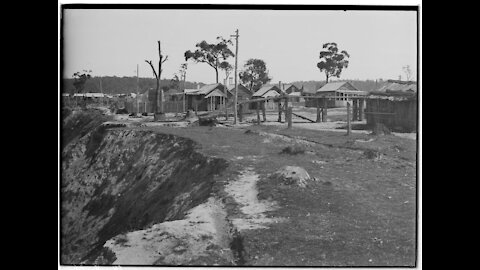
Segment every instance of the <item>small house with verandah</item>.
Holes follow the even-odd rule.
[[[358,89],[353,85],[350,82],[345,81],[341,82],[330,82],[324,85],[316,91],[316,96],[320,96],[333,97],[327,100],[327,107],[346,107],[347,103],[351,101],[353,97],[363,96],[367,95],[367,91],[362,91]]]
[[[186,105],[187,109],[191,109],[197,111],[211,111],[223,109],[225,105],[227,100],[227,95],[225,85],[218,83],[215,84],[209,84],[195,90],[190,89],[186,89],[185,93],[186,97]]]
[[[283,93],[281,89],[276,85],[266,85],[262,87],[252,95],[252,99],[259,98],[278,97],[282,95]],[[265,104],[265,108],[267,109],[274,110],[276,106],[275,107],[276,101],[275,103],[274,99],[269,99]],[[255,109],[256,103],[251,103],[250,108],[251,109]]]
[[[376,123],[381,123],[388,127],[390,130],[400,132],[412,132],[417,130],[417,86],[416,82],[406,81],[389,80],[386,85],[375,91],[370,92],[366,98],[365,119],[366,117],[367,126],[374,127]]]

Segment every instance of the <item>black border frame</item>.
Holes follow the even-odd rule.
[[[59,114],[60,136],[59,141],[61,150],[63,145],[61,124],[62,114],[62,99],[61,95],[63,91],[64,49],[63,30],[64,32],[64,9],[94,9],[149,10],[153,9],[162,10],[174,9],[195,10],[195,9],[202,10],[319,10],[368,11],[415,11],[417,14],[417,69],[417,121],[416,144],[416,201],[415,262],[414,266],[234,266],[232,267],[261,268],[417,268],[419,256],[419,195],[419,176],[420,138],[419,134],[420,128],[420,105],[421,101],[420,62],[420,14],[421,12],[420,5],[312,5],[308,4],[304,5],[286,4],[183,4],[129,4],[60,4],[60,52],[59,93],[60,97],[59,102]],[[83,264],[79,265],[73,264],[62,264],[61,259],[61,224],[60,209],[58,209],[59,226],[58,230],[59,242],[58,241],[59,258],[58,262],[60,266],[82,266],[123,267],[218,267],[229,268],[232,266],[204,266],[200,265],[190,266],[160,265],[103,265]],[[58,188],[58,204],[61,208],[61,194],[60,183],[62,175],[61,164],[62,160],[60,152],[59,154],[60,158],[59,171],[60,178]]]

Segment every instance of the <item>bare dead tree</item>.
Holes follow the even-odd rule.
[[[159,57],[158,70],[158,74],[156,71],[154,66],[153,65],[151,60],[145,60],[145,62],[149,64],[151,68],[156,79],[156,89],[154,97],[155,101],[153,104],[154,113],[156,114],[158,111],[158,99],[160,87],[160,80],[162,71],[162,64],[169,58],[166,55],[164,59],[163,56],[161,52],[161,43],[162,42],[158,41],[158,49]],[[160,95],[160,113],[163,113],[163,95]]]

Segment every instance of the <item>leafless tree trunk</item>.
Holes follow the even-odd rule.
[[[168,59],[167,55],[163,60],[163,56],[161,53],[161,43],[162,42],[158,41],[158,49],[159,57],[158,70],[158,74],[156,71],[152,63],[152,61],[145,60],[145,62],[149,64],[152,69],[153,72],[156,79],[156,89],[154,97],[155,102],[153,103],[153,107],[154,113],[158,113],[158,100],[160,85],[160,80],[162,71],[162,64]],[[161,94],[160,97],[160,113],[163,113],[163,98]]]

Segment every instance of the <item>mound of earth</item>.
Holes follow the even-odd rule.
[[[284,166],[269,177],[280,179],[284,185],[296,185],[300,187],[304,188],[307,186],[307,182],[311,180],[313,180],[312,179],[308,173],[304,168],[296,166]]]

